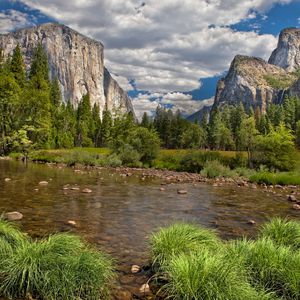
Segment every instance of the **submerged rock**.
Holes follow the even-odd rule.
[[[297,202],[297,200],[295,196],[296,195],[288,195],[287,198],[288,201],[293,202]]]
[[[131,273],[135,274],[140,272],[141,271],[141,267],[137,265],[132,265],[131,269]]]
[[[92,190],[87,188],[86,188],[82,190],[82,193],[92,193]]]
[[[11,181],[11,178],[5,178],[4,181],[7,182]]]
[[[4,219],[11,221],[15,221],[20,220],[23,218],[23,214],[17,211],[13,211],[15,212],[8,212],[4,214]]]
[[[181,195],[186,194],[187,194],[187,190],[177,190],[177,193]]]
[[[295,204],[291,207],[295,210],[300,210],[300,205],[299,204]]]
[[[48,182],[46,181],[41,181],[40,180],[39,185],[48,185]]]
[[[139,290],[140,292],[141,293],[145,295],[146,295],[151,293],[150,287],[148,283],[146,283],[142,285]]]

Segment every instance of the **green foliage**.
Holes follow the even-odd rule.
[[[191,253],[196,252],[200,249],[205,248],[210,248],[214,249],[218,248],[220,243],[219,239],[216,234],[212,231],[201,227],[197,225],[189,224],[180,223],[171,225],[167,228],[162,228],[159,232],[152,234],[150,239],[152,263],[154,267],[160,269],[165,270],[170,263],[173,257],[182,254],[187,254]]]
[[[234,177],[234,172],[230,170],[230,168],[223,165],[218,161],[217,160],[213,160],[205,163],[203,170],[201,171],[201,175],[202,175],[209,178],[224,177],[230,177],[230,176]]]
[[[32,78],[37,78],[37,80],[42,80],[48,82],[49,82],[49,68],[47,55],[43,48],[43,47],[41,43],[39,43],[34,52],[30,70],[29,75],[30,80],[34,79]]]
[[[12,73],[16,81],[20,87],[24,87],[26,80],[25,66],[23,58],[21,52],[19,44],[18,44],[14,50],[10,64],[11,73]]]
[[[295,171],[296,172],[277,172],[277,173],[266,171],[258,171],[251,175],[249,179],[252,182],[256,182],[262,184],[262,183],[270,185],[277,185],[275,184],[284,185],[300,185],[300,176],[299,172]]]
[[[183,254],[177,256],[172,259],[167,269],[168,277],[168,284],[163,288],[173,299],[188,300],[200,299],[207,300],[228,300],[232,299],[237,300],[255,300],[272,299],[272,297],[266,293],[256,291],[247,281],[245,276],[241,276],[238,266],[231,262],[225,260],[223,256],[217,252],[212,255],[211,251],[204,250],[200,252],[189,255]]]
[[[252,241],[245,239],[223,242],[216,238],[213,231],[189,224],[175,224],[152,235],[150,241],[153,267],[157,277],[163,279],[160,283],[166,297],[189,300],[201,299],[205,300],[216,299],[225,300],[249,299],[253,300],[268,299],[281,299],[290,300],[300,299],[300,256],[298,243],[300,223],[296,221],[291,221],[275,219],[263,226],[256,241]]]
[[[246,268],[251,284],[256,287],[265,289],[276,293],[282,299],[300,299],[300,258],[299,253],[294,252],[288,247],[277,245],[270,239],[266,238],[261,238],[256,241],[239,241],[234,243],[232,255],[238,256],[240,259],[240,266]]]
[[[276,218],[263,225],[260,231],[260,237],[263,238],[271,239],[276,245],[281,246],[285,246],[290,247],[295,250],[300,250],[300,223],[295,221],[288,220],[286,219]]]
[[[9,255],[2,255],[0,269],[1,273],[0,286],[0,295],[10,298],[19,298],[32,297],[40,299],[108,299],[109,287],[113,278],[112,263],[111,259],[101,252],[97,251],[84,243],[78,237],[68,234],[56,234],[40,241],[32,241],[10,225],[0,222],[1,246],[1,254],[7,242],[11,246],[12,250],[8,251]]]
[[[296,76],[293,76],[293,74],[278,74],[276,75],[265,75],[264,78],[269,85],[275,89],[284,90],[290,87],[296,79]]]
[[[261,164],[266,165],[271,168],[283,171],[287,171],[293,169],[296,163],[295,158],[295,154],[294,137],[289,129],[288,129],[281,123],[275,130],[271,130],[268,134],[264,136],[260,136],[257,142],[257,150],[254,156],[254,160],[257,165]]]

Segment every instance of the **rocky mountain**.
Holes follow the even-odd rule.
[[[79,33],[64,25],[54,23],[50,23],[31,28],[18,30],[16,32],[0,35],[0,48],[3,49],[6,56],[12,54],[15,47],[19,44],[24,58],[27,70],[29,70],[34,50],[38,43],[42,43],[48,57],[50,69],[50,78],[57,77],[61,86],[63,101],[70,101],[76,107],[83,95],[88,92],[90,96],[91,105],[98,103],[101,115],[106,108],[113,112],[118,110],[122,113],[133,111],[131,100],[118,84],[112,77],[104,65],[104,48],[102,44]]]
[[[300,67],[300,29],[292,28],[288,28],[283,30],[280,34],[277,47],[273,52],[268,62],[271,64],[276,65],[290,72],[297,71]]]
[[[300,97],[299,81],[300,55],[300,29],[293,28],[283,29],[280,35],[277,47],[273,52],[268,62],[259,58],[237,55],[232,62],[229,70],[225,78],[221,79],[218,83],[215,96],[214,106],[221,106],[227,103],[234,104],[242,101],[246,107],[258,107],[265,113],[267,106],[271,103],[281,103],[285,95],[290,94]]]
[[[221,107],[226,104],[235,104],[242,101],[246,108],[252,107],[254,108],[259,107],[264,113],[270,103],[281,103],[286,95],[290,95],[300,97],[300,29],[294,28],[286,28],[280,33],[277,47],[272,53],[267,62],[260,58],[237,55],[232,62],[229,70],[225,78],[220,79],[217,85],[216,90],[213,107]],[[203,108],[188,118],[190,120],[194,120],[196,116],[199,119],[204,113]],[[207,107],[204,108],[207,112]]]

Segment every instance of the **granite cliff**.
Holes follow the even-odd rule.
[[[242,101],[246,108],[253,107],[258,107],[265,113],[267,106],[271,103],[281,103],[285,95],[289,94],[300,97],[299,79],[300,57],[300,29],[293,28],[289,28],[283,30],[280,34],[277,47],[273,52],[268,62],[259,58],[237,55],[232,62],[226,77],[220,80],[217,85],[214,103],[214,106],[221,106],[225,104],[234,104]]]
[[[60,24],[50,23],[31,28],[18,30],[16,32],[0,35],[0,46],[4,51],[4,55],[10,55],[18,44],[20,45],[27,70],[29,70],[34,49],[41,42],[48,56],[50,71],[50,78],[57,77],[61,86],[63,101],[70,101],[75,107],[83,96],[88,92],[90,96],[91,105],[98,104],[100,109],[100,115],[106,108],[113,112],[118,110],[122,113],[133,111],[131,100],[118,84],[112,77],[104,65],[104,46],[99,42],[84,36],[68,27]]]

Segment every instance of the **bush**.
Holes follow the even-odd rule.
[[[300,226],[299,222],[293,221],[289,221],[285,219],[276,218],[263,225],[260,231],[260,237],[264,238],[268,238],[272,240],[276,244],[279,246],[286,246],[290,247],[295,250],[300,250]]]
[[[186,300],[193,300],[197,299],[210,300],[228,300],[232,299],[237,300],[251,300],[255,299],[260,300],[267,299],[271,299],[271,296],[265,293],[259,293],[249,284],[246,277],[242,276],[236,264],[225,260],[223,256],[219,253],[212,253],[206,250],[201,251],[201,252],[188,255],[182,254],[173,258],[167,268],[168,278],[168,283],[165,287],[167,294],[175,299]]]
[[[86,245],[78,237],[67,234],[56,234],[40,241],[31,241],[27,238],[27,242],[18,243],[14,249],[12,255],[5,257],[1,262],[0,294],[9,298],[24,298],[30,296],[34,298],[43,299],[107,299],[109,291],[108,288],[113,278],[112,263],[110,259],[105,255]],[[14,234],[22,235],[17,230]]]
[[[190,224],[184,224],[179,223],[170,226],[170,227],[162,229],[158,232],[152,235],[150,241],[151,247],[151,251],[152,263],[154,267],[160,269],[164,269],[169,263],[173,256],[176,256],[182,253],[190,253],[195,251],[202,247],[215,248],[219,247],[219,239],[213,231],[206,229],[196,225]]]
[[[230,168],[223,165],[218,161],[208,161],[210,162],[206,162],[205,165],[204,169],[201,171],[201,175],[202,175],[209,178],[221,177],[225,177],[234,176],[234,171],[231,171]]]

